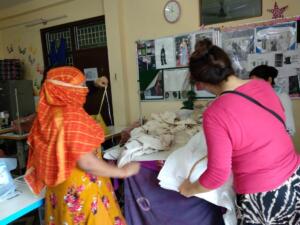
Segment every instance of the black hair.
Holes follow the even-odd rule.
[[[213,45],[209,39],[204,39],[197,42],[195,46],[195,53],[194,51],[190,58],[189,68],[191,76],[191,80],[198,82],[203,82],[215,85],[219,84],[223,81],[227,80],[230,75],[234,75],[234,71],[229,57],[224,51],[224,50],[217,46]]]
[[[274,67],[266,65],[260,65],[251,70],[250,74],[249,72],[249,77],[254,76],[258,77],[267,81],[268,81],[271,76],[271,84],[274,85],[275,83],[274,79],[276,78],[278,74],[278,70]]]

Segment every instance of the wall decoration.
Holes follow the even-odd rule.
[[[185,69],[166,69],[163,71],[164,85],[164,96],[165,100],[173,100],[185,98],[187,97],[186,95],[187,93],[190,89],[189,76],[189,72],[187,68],[183,68]]]
[[[163,71],[159,69],[149,84],[145,89],[141,89],[141,99],[144,100],[160,100],[164,98],[164,90],[163,75]]]
[[[192,46],[191,45],[191,35],[185,35],[176,37],[175,36],[176,54],[176,66],[187,66],[189,62],[189,58],[191,53]]]
[[[280,8],[278,6],[277,2],[275,1],[273,9],[267,9],[268,12],[272,13],[272,19],[283,18],[284,18],[283,12],[284,13],[288,7],[288,5],[284,6]]]
[[[247,64],[248,64],[247,59],[249,54],[253,54],[254,52],[254,36],[255,34],[254,29],[248,29],[244,30],[240,30],[225,32],[222,33],[222,47],[225,51],[230,56],[234,70],[235,70],[236,74],[243,78],[247,79],[248,77]]]
[[[34,55],[36,54],[37,49],[32,47],[31,45],[28,49],[31,54]]]
[[[250,71],[257,66],[262,65],[274,66],[275,68],[275,53],[264,53],[262,54],[252,54],[248,55],[248,62],[247,71]]]
[[[296,49],[297,41],[297,26],[296,21],[292,22],[280,24],[269,26],[265,26],[257,27],[256,30],[256,52],[259,53],[264,53],[274,51],[279,51],[294,50]]]
[[[43,67],[42,69],[41,66],[38,62],[36,65],[36,71],[39,75],[43,75],[44,71]]]
[[[300,92],[298,92],[298,88],[300,85],[299,76],[300,78],[300,50],[290,50],[292,51],[278,52],[272,52],[260,54],[252,54],[248,56],[248,71],[252,70],[255,67],[261,65],[267,65],[275,67],[278,71],[278,76],[276,79],[276,83],[281,89],[287,93],[289,93],[291,97],[300,97]]]
[[[31,65],[33,65],[35,62],[35,58],[34,58],[30,55],[28,55],[28,60]]]
[[[19,45],[18,47],[19,53],[23,55],[27,54],[26,53],[27,48],[26,50],[26,48],[21,48]]]
[[[6,47],[8,53],[11,54],[14,50],[12,43],[11,45]]]
[[[94,68],[84,68],[84,73],[86,77],[86,81],[95,81],[98,77],[98,70],[95,66]]]
[[[299,83],[300,75],[293,75],[295,76],[290,76],[289,79],[289,93],[291,97],[300,97],[300,85]]]
[[[156,69],[155,58],[155,49],[154,40],[149,40],[145,41],[138,41],[137,44],[138,65],[140,72],[149,70],[154,69]]]
[[[157,39],[155,41],[155,48],[156,68],[158,69],[167,68],[171,68],[176,66],[175,47],[175,42],[173,37],[169,37],[165,38]]]
[[[175,0],[169,0],[165,5],[163,11],[164,17],[166,21],[170,23],[174,23],[178,21],[180,17],[181,13],[181,8],[180,3]]]
[[[195,49],[195,44],[200,40],[207,39],[211,40],[211,42],[215,45],[220,45],[219,40],[219,30],[213,29],[209,29],[207,30],[203,30],[196,32],[192,34],[192,51],[196,50]]]
[[[300,17],[295,17],[291,18],[285,18],[257,23],[241,25],[237,27],[233,27],[206,29],[201,28],[201,30],[195,32],[145,41],[137,41],[138,80],[140,89],[140,100],[177,100],[187,98],[189,91],[195,92],[195,98],[214,98],[215,96],[201,87],[201,84],[189,84],[188,75],[179,75],[181,70],[187,70],[188,62],[188,57],[194,49],[194,46],[197,41],[205,38],[212,40],[213,44],[221,46],[229,55],[233,63],[235,73],[243,79],[248,79],[248,73],[255,67],[259,65],[267,65],[276,67],[279,71],[277,82],[282,90],[287,91],[292,97],[299,96],[300,94],[297,88],[300,84],[299,80],[300,76],[300,51],[296,50],[297,43],[296,39],[297,33],[297,21],[300,21]],[[182,77],[186,78],[187,83],[190,88],[189,90],[181,87],[183,82]]]
[[[262,14],[262,0],[238,0],[240,1],[232,0],[199,0],[200,12],[199,11],[200,17],[200,24],[208,25],[209,24],[221,23],[235,20],[261,16]]]

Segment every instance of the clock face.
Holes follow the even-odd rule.
[[[171,0],[167,2],[164,8],[164,16],[167,22],[174,23],[178,20],[180,16],[181,10],[180,6],[178,2],[174,0]]]

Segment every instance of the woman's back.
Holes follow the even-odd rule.
[[[200,181],[206,179],[206,183],[210,187],[219,185],[213,180],[220,177],[226,179],[230,172],[231,164],[235,180],[235,188],[238,193],[251,193],[267,191],[278,186],[286,180],[295,170],[298,166],[300,161],[295,151],[292,141],[283,124],[274,116],[269,112],[259,106],[240,96],[228,93],[223,95],[216,99],[204,114],[204,127],[210,156],[209,159],[209,168],[201,178]],[[253,80],[235,89],[238,91],[250,96],[274,111],[285,120],[284,116],[284,112],[279,99],[273,89],[267,82],[259,80]],[[210,177],[210,182],[205,178]]]

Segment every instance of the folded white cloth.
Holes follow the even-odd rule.
[[[155,153],[159,151],[171,151],[186,144],[193,135],[198,132],[200,127],[193,119],[189,118],[185,118],[184,120],[180,120],[175,113],[171,112],[166,112],[158,114],[152,114],[151,117],[152,119],[145,124],[130,131],[130,138],[124,146],[120,155],[117,163],[119,167],[121,167],[138,157],[144,155]]]
[[[177,191],[180,185],[184,180],[190,176],[190,181],[195,182],[206,169],[207,165],[207,148],[203,131],[202,130],[195,135],[194,135],[186,145],[178,149],[170,154],[160,172],[158,176],[160,187],[167,189]],[[206,200],[216,205],[221,206],[227,209],[226,213],[224,215],[224,221],[226,225],[233,225],[237,224],[235,212],[235,194],[232,187],[232,177],[231,177],[224,185],[217,189],[209,192],[197,194],[195,196]],[[190,175],[191,169],[193,169],[192,173]],[[200,159],[201,161],[197,163]]]
[[[136,139],[135,138],[135,137],[131,138],[125,145],[118,159],[117,163],[118,167],[122,167],[126,164],[130,162],[135,158],[142,155],[146,154],[150,154],[164,149],[160,141],[160,139],[152,137],[149,135],[143,134]]]

